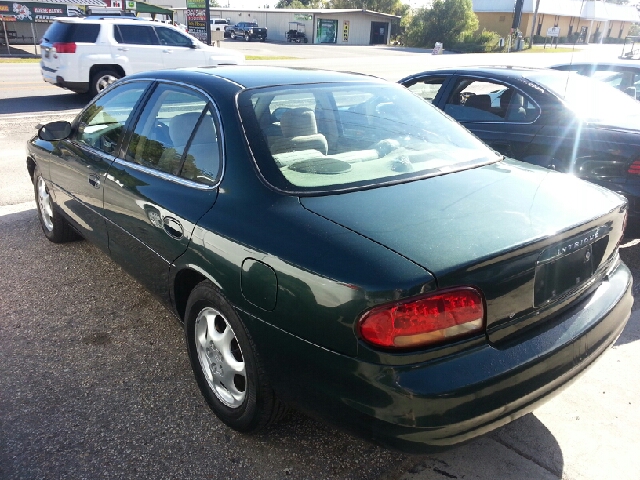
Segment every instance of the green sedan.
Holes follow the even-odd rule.
[[[72,122],[55,122],[42,126],[28,145],[27,167],[32,179],[43,233],[55,243],[83,238],[94,243],[166,304],[184,324],[186,346],[197,384],[218,419],[240,432],[255,433],[278,419],[289,406],[310,412],[375,442],[405,451],[419,452],[445,448],[484,433],[526,413],[569,383],[615,342],[630,315],[632,276],[618,255],[628,208],[622,196],[571,176],[503,158],[440,111],[399,85],[360,75],[302,69],[232,66],[147,73],[126,77],[94,99]]]

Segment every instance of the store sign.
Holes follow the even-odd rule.
[[[126,1],[126,9],[130,11],[136,11],[136,1]]]
[[[310,14],[294,14],[294,19],[300,21],[307,21],[312,19],[312,15]]]
[[[207,41],[206,7],[205,0],[187,0],[187,32],[199,40],[206,43]]]
[[[347,20],[346,19],[343,23],[343,42],[348,42],[349,34],[349,21]]]
[[[49,23],[60,17],[68,17],[67,5],[59,4],[34,3],[30,2],[23,3],[0,1],[0,19],[4,21],[17,22],[26,22]]]

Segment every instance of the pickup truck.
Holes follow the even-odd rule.
[[[252,39],[258,39],[263,42],[267,39],[267,28],[263,27],[258,27],[258,23],[248,22],[238,22],[236,25],[225,27],[225,35],[232,39],[241,38],[248,42]]]

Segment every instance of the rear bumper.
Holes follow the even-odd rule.
[[[59,70],[52,69],[46,67],[41,64],[41,70],[42,76],[44,81],[53,85],[73,91],[77,93],[85,93],[89,91],[89,82],[72,82],[66,81]]]
[[[633,298],[631,293],[632,277],[627,267],[621,263],[594,293],[553,321],[552,325],[539,327],[514,343],[497,348],[487,343],[473,349],[435,361],[403,366],[379,365],[362,362],[318,347],[246,315],[242,315],[257,342],[257,347],[276,392],[285,400],[378,443],[408,452],[426,452],[442,449],[473,438],[505,424],[531,411],[570,383],[609,347],[621,333],[630,315]]]

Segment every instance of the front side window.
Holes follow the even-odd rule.
[[[539,110],[535,103],[523,94],[512,87],[492,81],[462,78],[457,83],[452,93],[447,100],[445,107],[445,112],[461,123],[470,122],[491,122],[530,123],[539,116]]]
[[[172,29],[164,27],[157,27],[155,29],[161,45],[169,46],[182,47],[190,47],[194,44],[189,38]]]
[[[79,119],[74,140],[90,146],[110,155],[117,153],[117,149],[121,141],[125,126],[141,96],[149,85],[149,82],[130,82],[114,88],[87,107]]]
[[[320,84],[247,90],[239,98],[241,116],[249,132],[261,132],[261,135],[247,135],[260,172],[268,183],[281,190],[298,193],[316,193],[381,185],[389,182],[411,180],[450,172],[499,160],[498,156],[462,127],[449,119],[438,110],[398,85],[364,83],[360,84]]]
[[[221,145],[217,120],[207,99],[195,92],[185,88],[167,84],[160,84],[148,100],[136,125],[125,156],[126,160],[146,167],[208,185],[214,184],[220,172]]]
[[[158,45],[159,42],[154,29],[152,26],[138,25],[114,25],[114,37],[116,42],[122,44],[145,45]]]

